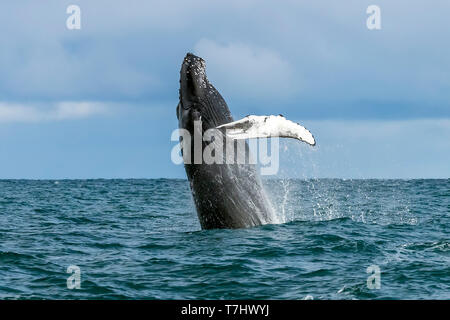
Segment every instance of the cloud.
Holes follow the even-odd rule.
[[[215,86],[231,94],[235,93],[245,98],[251,98],[262,99],[271,97],[280,99],[293,94],[299,90],[298,83],[298,79],[294,79],[293,67],[275,51],[242,43],[230,43],[222,45],[207,39],[203,39],[198,41],[194,48],[195,53],[202,57],[207,61],[208,75],[211,82],[218,84]]]
[[[146,176],[151,161],[155,177],[174,175],[167,153],[153,151],[167,148],[171,130],[177,125],[174,109],[177,104],[180,66],[185,53],[192,50],[206,59],[209,78],[229,103],[233,115],[281,113],[304,124],[314,133],[318,143],[304,172],[317,167],[315,176],[364,177],[430,177],[449,176],[450,124],[446,119],[450,119],[450,32],[448,16],[450,4],[449,0],[436,0],[431,3],[421,0],[376,1],[382,11],[382,31],[369,31],[366,27],[366,8],[373,2],[360,0],[338,1],[280,1],[275,5],[270,1],[246,0],[213,1],[207,0],[140,0],[112,3],[106,0],[76,0],[82,11],[82,30],[68,30],[65,26],[67,1],[30,2],[0,1],[1,40],[0,61],[0,149],[9,156],[0,157],[3,177],[94,176]],[[59,125],[58,121],[84,119],[95,116],[95,127],[80,120]],[[298,155],[294,153],[292,168],[302,168]],[[38,126],[8,126],[12,123],[46,123]],[[70,169],[56,164],[71,162]],[[104,121],[99,116],[114,113]],[[77,141],[81,141],[77,149],[71,150]],[[180,177],[185,177],[183,169],[179,167]],[[90,130],[98,130],[94,138]],[[73,141],[69,148],[67,138]]]
[[[0,123],[22,122],[38,122],[55,121],[80,119],[102,114],[108,114],[108,109],[105,104],[96,102],[60,102],[48,107],[44,107],[36,105],[14,104],[4,103],[0,102]]]
[[[227,99],[233,99],[233,106],[253,108],[242,112],[255,112],[265,105],[273,106],[275,102],[283,102],[283,112],[293,111],[297,115],[310,114],[309,118],[375,118],[450,117],[449,96],[450,49],[447,13],[450,8],[448,0],[435,0],[432,5],[421,0],[379,1],[382,12],[382,31],[369,31],[366,27],[368,1],[350,0],[344,3],[330,0],[317,2],[285,1],[274,6],[272,2],[251,0],[209,1],[203,0],[175,1],[135,0],[132,4],[118,3],[111,5],[109,1],[78,0],[82,13],[81,30],[68,30],[65,26],[67,3],[56,1],[43,5],[39,3],[1,2],[0,19],[6,27],[1,29],[2,49],[0,53],[0,93],[2,101],[128,101],[173,101],[177,97],[179,66],[186,51],[194,51],[207,59],[209,77]]]

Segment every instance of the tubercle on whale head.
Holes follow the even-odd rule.
[[[209,129],[214,128],[218,125],[233,121],[231,114],[225,101],[220,94],[208,80],[206,74],[206,64],[203,59],[189,52],[185,57],[181,66],[180,77],[179,103],[177,107],[177,115],[179,122],[179,127],[191,131],[196,120],[201,120],[203,132]]]
[[[192,54],[193,53],[188,53],[184,59],[182,65],[180,72],[180,98],[181,106],[186,109],[192,108],[195,104],[200,102],[199,100],[204,96],[208,85],[209,84],[206,75],[206,66],[205,61],[201,58]]]

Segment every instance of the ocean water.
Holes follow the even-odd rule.
[[[200,230],[187,180],[72,180],[50,181],[0,180],[0,299],[346,299],[450,299],[450,180],[265,180],[280,218],[284,223],[237,230]],[[68,266],[79,266],[81,289],[67,289]],[[366,273],[369,265],[379,269],[380,274]],[[379,289],[366,283],[372,284],[375,275],[379,280]]]

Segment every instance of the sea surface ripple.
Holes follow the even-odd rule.
[[[308,180],[270,180],[264,181],[283,223],[238,230],[200,230],[187,180],[162,179],[148,180],[119,180],[0,180],[0,299],[303,299],[307,297],[317,299],[450,299],[450,180],[338,180],[330,179]],[[81,271],[81,289],[67,289],[67,267],[77,265]],[[367,268],[373,265],[380,267],[380,289],[369,289]]]

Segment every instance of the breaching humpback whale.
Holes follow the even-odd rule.
[[[180,73],[179,103],[177,107],[177,116],[180,129],[188,130],[190,141],[185,141],[186,137],[180,137],[181,147],[184,159],[186,172],[202,229],[225,228],[242,228],[277,222],[273,207],[264,189],[258,172],[254,164],[228,164],[224,159],[224,163],[195,163],[194,158],[194,136],[196,129],[201,136],[208,130],[216,128],[229,139],[242,139],[266,137],[288,137],[298,139],[314,146],[316,142],[310,132],[303,127],[280,116],[249,116],[235,122],[226,103],[218,91],[211,85],[206,76],[204,60],[188,52],[184,59]],[[214,141],[205,141],[201,139],[201,150]],[[186,161],[186,151],[188,151],[190,161]],[[248,151],[248,146],[245,141],[245,150]],[[201,123],[200,127],[194,123]]]

